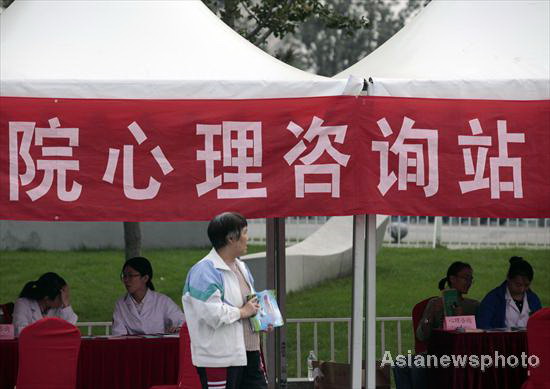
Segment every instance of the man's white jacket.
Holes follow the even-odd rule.
[[[247,361],[242,324],[249,325],[248,319],[240,320],[240,309],[245,302],[242,296],[237,276],[230,269],[219,255],[216,250],[212,249],[207,256],[193,266],[188,273],[183,292],[182,302],[191,340],[191,350],[193,365],[199,367],[216,367],[245,366]],[[247,266],[237,258],[236,262],[250,287],[251,293],[255,293],[253,286],[253,279]]]

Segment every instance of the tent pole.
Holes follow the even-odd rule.
[[[366,329],[366,363],[365,370],[367,374],[366,385],[367,389],[376,389],[376,297],[376,214],[368,214],[366,224],[366,241],[367,263],[366,271],[367,275],[367,296]]]
[[[266,273],[267,289],[276,289],[277,295],[277,299],[282,316],[286,318],[286,273],[285,250],[285,218],[271,218],[266,220]],[[287,385],[286,358],[286,335],[285,326],[278,328],[267,336],[267,355],[266,360],[268,376],[268,389],[274,389],[276,388],[285,389]]]
[[[361,389],[362,378],[363,342],[363,322],[364,316],[363,312],[364,304],[365,255],[365,245],[366,219],[366,215],[357,215],[353,217],[353,273],[352,320],[351,353],[351,389]]]
[[[276,223],[275,219],[267,218],[266,221],[266,289],[275,289],[276,285],[276,227]],[[276,341],[274,333],[271,333],[266,336],[267,341],[265,347],[265,358],[268,380],[268,389],[275,389],[276,387],[276,351]]]
[[[285,218],[276,218],[276,233],[277,237],[276,254],[276,258],[277,286],[276,284],[277,299],[282,316],[286,318],[286,263],[285,248],[286,244],[285,233]],[[278,388],[283,389],[287,389],[287,384],[286,333],[286,326],[276,328],[275,332],[277,347],[276,357]]]

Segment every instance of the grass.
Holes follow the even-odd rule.
[[[377,316],[410,316],[412,308],[416,302],[438,293],[437,286],[439,279],[443,278],[450,263],[458,259],[470,263],[474,270],[475,281],[469,293],[469,297],[481,300],[488,291],[497,286],[504,280],[508,265],[508,257],[519,254],[529,261],[535,270],[535,277],[532,287],[541,299],[543,306],[550,306],[550,250],[506,249],[473,249],[461,250],[406,248],[383,248],[377,258]],[[64,277],[71,286],[71,299],[80,321],[110,321],[114,302],[126,292],[119,278],[124,253],[114,250],[64,252],[28,251],[0,251],[0,302],[14,301],[24,283],[47,271],[55,271]],[[315,287],[287,295],[287,318],[351,317],[352,278],[348,277],[327,282]],[[208,249],[189,249],[185,250],[146,250],[143,254],[152,260],[154,271],[154,282],[157,290],[168,295],[176,302],[180,303],[182,286],[189,268],[207,253]],[[290,377],[296,376],[296,324],[287,324],[287,339],[288,373]],[[336,350],[335,361],[347,362],[347,324],[337,324],[334,329]],[[301,325],[301,353],[302,375],[305,375],[305,360],[308,352],[313,349],[313,330],[311,325]],[[318,358],[330,360],[330,333],[328,325],[318,325]],[[386,325],[386,349],[396,353],[396,325]],[[412,329],[408,323],[402,326],[403,353],[412,347]],[[264,251],[263,246],[250,246],[249,252]],[[380,355],[380,345],[376,351]]]
[[[14,301],[26,282],[37,279],[41,274],[50,271],[60,274],[70,286],[71,300],[74,309],[79,316],[79,321],[111,321],[115,300],[127,293],[119,277],[125,254],[120,250],[82,250],[80,251],[0,251],[0,303]],[[210,249],[175,249],[173,250],[145,250],[141,253],[151,260],[154,272],[153,282],[156,290],[171,297],[177,304],[181,304],[181,295],[186,275],[191,266],[207,254]],[[264,246],[249,246],[250,253],[266,250]]]

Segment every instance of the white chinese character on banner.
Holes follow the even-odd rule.
[[[492,199],[500,199],[500,192],[509,191],[513,192],[515,198],[523,198],[521,163],[521,158],[518,157],[512,158],[508,156],[508,143],[525,143],[525,135],[522,133],[507,133],[507,124],[506,120],[497,120],[498,144],[498,157],[489,157],[489,177],[485,176],[485,171],[488,151],[492,144],[492,140],[491,136],[482,136],[483,130],[478,119],[471,119],[469,123],[472,135],[462,135],[458,137],[458,144],[462,146],[471,146],[463,149],[465,174],[474,176],[472,180],[464,181],[460,181],[461,193],[466,193],[477,190],[490,188],[491,196]],[[501,182],[500,177],[500,168],[512,168],[512,181]],[[472,152],[472,147],[477,147],[477,160],[474,168]]]
[[[249,172],[248,168],[262,167],[262,143],[261,122],[239,122],[225,121],[220,125],[213,125],[197,124],[196,134],[204,136],[205,142],[205,150],[197,150],[196,157],[198,161],[205,161],[205,181],[196,185],[197,193],[200,197],[214,189],[219,188],[224,183],[237,183],[237,188],[216,189],[217,199],[248,198],[267,198],[267,191],[266,187],[250,188],[249,183],[262,183],[262,174]],[[215,175],[214,161],[222,161],[223,168],[237,168],[237,172],[223,172],[223,181],[221,174]],[[214,149],[214,136],[222,136],[222,152]],[[252,133],[252,140],[247,137],[248,133]],[[252,150],[252,156],[248,156],[248,150]],[[232,134],[236,134],[236,138],[232,139]],[[233,150],[236,150],[236,156],[233,155]]]
[[[149,177],[149,182],[147,187],[143,188],[136,188],[134,185],[134,169],[133,164],[134,160],[133,156],[134,150],[134,145],[123,145],[123,182],[124,194],[128,199],[137,200],[145,200],[155,198],[159,192],[161,184],[154,177]],[[104,175],[103,180],[112,184],[119,158],[120,150],[118,149],[109,148],[109,156],[108,161]],[[173,168],[165,156],[159,145],[149,151],[161,169],[163,174],[166,175],[173,171]],[[135,121],[128,126],[129,130],[138,144],[141,145],[147,138],[140,126]]]
[[[82,186],[77,182],[73,180],[71,189],[67,191],[67,171],[79,171],[79,161],[65,158],[73,156],[73,148],[78,146],[79,128],[60,128],[60,123],[57,117],[49,120],[50,128],[35,128],[36,122],[9,122],[9,165],[10,187],[10,201],[18,201],[20,185],[27,186],[34,180],[37,170],[43,171],[43,177],[40,184],[26,192],[32,201],[36,201],[50,191],[55,176],[57,182],[57,197],[62,201],[69,202],[76,201],[81,194]],[[41,146],[41,155],[46,159],[38,159],[35,164],[29,151],[34,137],[34,146]],[[44,146],[44,139],[68,139],[68,146]],[[25,174],[19,173],[19,155],[25,163]],[[19,147],[18,134],[22,132],[22,141]]]
[[[395,141],[391,147],[387,141],[372,141],[372,150],[380,152],[380,177],[378,188],[383,196],[398,181],[398,190],[407,190],[407,183],[413,183],[423,188],[426,197],[431,197],[437,193],[439,181],[438,174],[438,132],[434,129],[423,129],[413,128],[415,121],[405,116],[400,131]],[[393,131],[386,119],[382,118],[377,123],[381,132],[386,139]],[[398,174],[389,171],[389,151],[398,156]],[[427,144],[427,161],[428,181],[426,185],[425,172],[426,162],[423,143],[419,142],[411,143],[405,143],[405,141],[420,141],[425,140]],[[415,173],[409,173],[410,169],[414,169]]]
[[[333,147],[331,140],[328,136],[333,136],[336,143],[343,144],[345,139],[347,129],[347,125],[335,126],[322,126],[324,120],[314,116],[308,129],[303,137],[290,151],[285,154],[284,158],[290,167],[298,158],[304,165],[295,165],[295,193],[297,198],[303,198],[306,193],[331,193],[331,197],[340,198],[340,166],[347,166],[350,156],[342,153]],[[321,174],[331,175],[331,183],[305,183],[305,175],[318,175]],[[287,128],[297,139],[305,130],[297,124],[291,121]],[[324,152],[328,153],[336,163],[332,164],[314,164]],[[305,151],[307,147],[303,140],[304,139],[311,143],[315,137],[317,141],[312,151],[305,155],[300,157]]]

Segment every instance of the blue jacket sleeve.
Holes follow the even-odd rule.
[[[542,306],[541,302],[539,298],[533,291],[529,290],[527,293],[528,303],[532,313],[536,312],[542,308]]]
[[[484,329],[488,329],[493,327],[494,318],[497,314],[497,305],[496,296],[493,292],[489,292],[481,302],[476,316],[476,323],[478,328]]]

